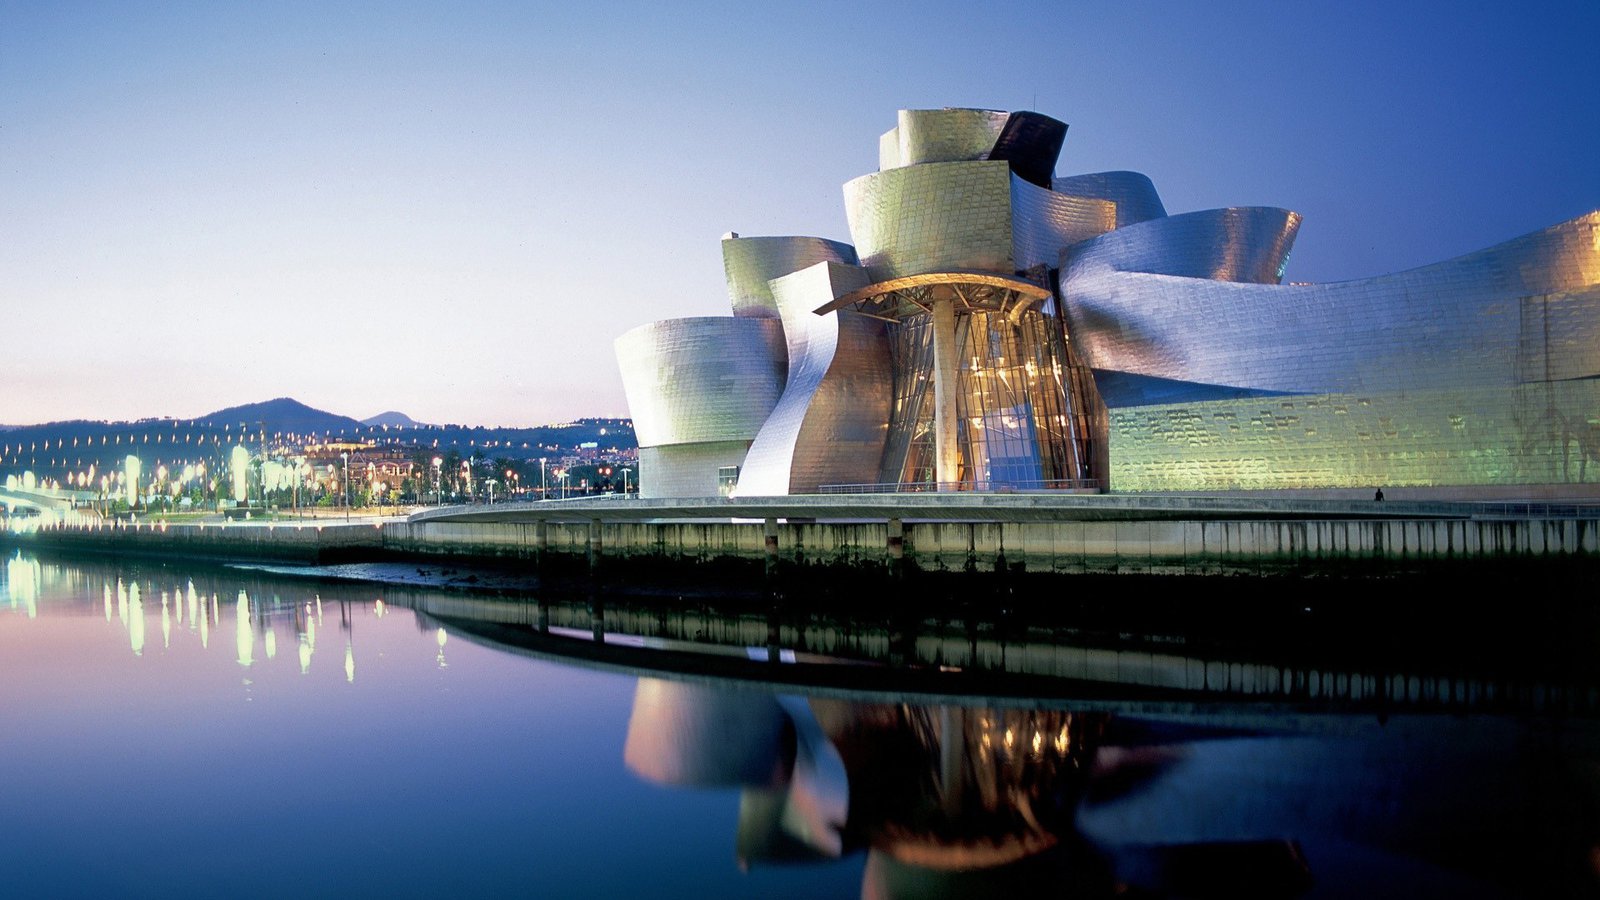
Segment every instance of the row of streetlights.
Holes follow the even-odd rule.
[[[435,456],[432,460],[435,478],[436,506],[442,506],[442,457]],[[548,465],[548,457],[541,457],[539,461],[541,474],[540,499],[548,499],[548,483],[550,472]],[[565,468],[555,468],[554,473],[560,484],[561,499],[566,499],[570,473]],[[624,467],[621,471],[624,476],[624,495],[630,491],[631,468]],[[507,470],[505,483],[509,485],[520,480],[520,476],[511,470]],[[493,477],[486,480],[489,491],[489,504],[493,504]],[[470,479],[470,464],[463,460],[462,467]],[[598,469],[601,474],[610,475],[612,470],[609,466]]]

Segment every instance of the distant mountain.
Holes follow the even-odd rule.
[[[292,398],[278,398],[272,400],[228,408],[198,417],[193,421],[218,425],[236,425],[243,423],[250,429],[255,429],[258,423],[263,423],[268,432],[294,433],[301,434],[328,432],[333,433],[354,433],[363,424],[355,419],[312,408]]]
[[[418,422],[402,412],[394,411],[387,411],[366,419],[361,420],[361,424],[369,427],[398,426],[409,428],[423,427],[423,423]]]
[[[28,471],[62,480],[95,468],[106,473],[120,468],[128,456],[138,456],[150,470],[202,462],[210,466],[222,464],[233,447],[245,442],[254,452],[261,444],[290,445],[320,442],[327,436],[337,440],[369,441],[400,448],[425,448],[430,452],[454,449],[462,454],[525,461],[568,455],[590,449],[603,453],[635,449],[637,441],[631,420],[618,418],[584,418],[561,423],[524,428],[414,424],[402,428],[366,425],[351,418],[311,408],[288,397],[228,408],[191,419],[155,418],[114,422],[78,420],[19,426],[0,431],[0,476]]]

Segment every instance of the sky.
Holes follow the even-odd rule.
[[[611,341],[652,319],[729,314],[719,236],[808,233],[848,241],[840,185],[876,169],[877,140],[902,108],[957,106],[1036,110],[1070,123],[1059,174],[1131,169],[1152,177],[1170,213],[1244,204],[1286,207],[1305,216],[1285,280],[1335,281],[1393,272],[1468,253],[1600,208],[1600,96],[1594,70],[1600,3],[1197,3],[1097,2],[753,3],[49,3],[0,1],[0,423],[183,416],[284,395],[358,419],[395,408],[425,422],[524,426],[627,412]]]

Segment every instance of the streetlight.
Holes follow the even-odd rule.
[[[541,494],[540,499],[542,501],[547,499],[547,483],[546,466],[547,458],[541,456],[540,460],[541,468]]]
[[[630,470],[627,468],[623,468],[622,473],[624,476],[624,497],[626,498],[629,492],[629,486]]]
[[[436,490],[436,506],[442,506],[442,476],[441,472],[442,458],[437,456],[433,458],[432,463],[435,472]]]
[[[341,454],[344,482],[344,498],[345,518],[348,523],[350,516],[348,464],[349,456],[349,452],[342,452]]]

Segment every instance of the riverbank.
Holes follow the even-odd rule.
[[[221,522],[55,522],[0,537],[6,544],[70,552],[159,555],[316,565],[379,561],[485,561],[515,565],[534,574],[609,578],[716,575],[757,584],[774,579],[875,577],[937,579],[953,575],[1043,578],[1081,574],[1365,577],[1460,571],[1480,566],[1591,567],[1600,559],[1600,509],[1542,504],[1370,503],[1242,498],[1019,496],[891,497],[810,497],[691,501],[596,500],[425,509],[405,517]]]

